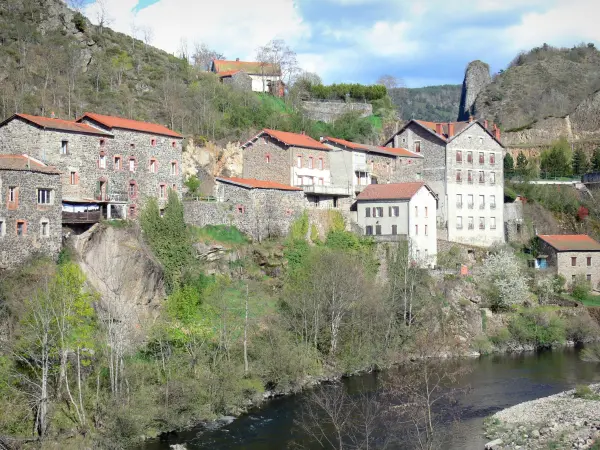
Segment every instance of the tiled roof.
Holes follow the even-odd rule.
[[[323,137],[323,142],[331,142],[335,144],[341,145],[351,149],[360,150],[364,150],[364,151],[368,150],[366,146],[361,144],[356,143],[342,139],[330,137],[325,137],[324,139]]]
[[[385,154],[398,156],[403,157],[422,158],[423,156],[417,153],[415,153],[403,148],[394,148],[378,146],[368,146],[370,151],[372,152]]]
[[[48,129],[99,135],[105,135],[109,136],[111,135],[88,125],[66,120],[26,114],[16,114],[11,117],[0,124],[2,126],[16,118],[17,118],[38,126],[44,129]]]
[[[222,78],[225,77],[231,76],[241,71],[239,70],[229,70],[231,71],[226,71],[217,73],[218,76]]]
[[[546,242],[558,251],[600,251],[600,244],[589,236],[587,235],[538,235],[538,237]]]
[[[217,177],[216,179],[219,181],[226,182],[238,185],[252,189],[274,189],[279,190],[298,191],[302,191],[302,188],[295,187],[276,182],[264,180],[251,179],[232,177],[228,178],[224,177]]]
[[[86,117],[99,123],[109,128],[117,128],[145,132],[147,133],[161,135],[178,138],[182,138],[182,136],[162,125],[146,122],[139,121],[112,116],[98,114],[96,113],[83,113],[85,114],[76,121],[80,122]]]
[[[410,199],[426,184],[423,182],[408,182],[406,183],[378,184],[370,184],[357,196],[357,200],[405,200]]]
[[[268,129],[264,128],[259,134],[249,141],[245,143],[242,147],[245,147],[249,145],[257,138],[264,134],[266,134],[275,139],[289,146],[317,149],[320,150],[330,151],[331,149],[325,145],[307,135]]]
[[[60,174],[60,171],[54,167],[48,166],[37,160],[26,155],[0,155],[0,170],[21,171],[26,171],[37,172],[47,174]]]
[[[414,121],[433,132],[438,136],[444,139],[448,139],[448,123],[441,123],[441,128],[442,134],[437,133],[437,123],[433,122],[418,120]],[[453,136],[459,133],[469,125],[468,121],[463,122],[451,122],[454,126],[454,132]]]
[[[260,75],[264,73],[266,75],[276,75],[280,77],[281,73],[278,66],[271,64],[263,64],[259,62],[233,61],[227,60],[215,60],[213,61],[215,72],[219,74],[223,72],[235,71],[239,71],[241,70],[249,74]]]

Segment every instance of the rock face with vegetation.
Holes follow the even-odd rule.
[[[474,113],[474,105],[478,95],[482,91],[491,83],[490,69],[488,64],[478,60],[469,63],[466,69],[461,94],[458,116],[458,121],[467,121]]]
[[[389,94],[398,110],[399,117],[404,120],[417,119],[438,122],[447,122],[454,121],[458,114],[458,109],[461,92],[461,85],[442,85],[440,86],[431,86],[419,88],[396,88],[390,89]]]

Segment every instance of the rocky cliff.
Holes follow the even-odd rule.
[[[474,105],[478,95],[491,83],[490,69],[489,65],[479,60],[476,60],[469,63],[466,69],[462,87],[458,118],[459,121],[464,121],[469,120],[469,117],[474,114]]]

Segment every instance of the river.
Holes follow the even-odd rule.
[[[573,387],[579,383],[600,382],[600,365],[581,361],[577,349],[567,349],[562,351],[547,351],[510,355],[493,355],[463,361],[471,370],[458,381],[459,385],[470,387],[469,391],[459,397],[460,427],[450,435],[448,444],[443,446],[449,450],[460,449],[482,450],[486,441],[482,429],[483,419],[497,411],[522,402],[550,395]],[[214,431],[207,431],[199,427],[180,432],[166,440],[149,441],[140,446],[140,450],[168,450],[170,445],[176,443],[185,444],[188,449],[211,449],[278,450],[288,448],[294,443],[306,444],[308,437],[294,424],[305,396],[302,394],[275,399],[239,418],[229,425]],[[366,374],[344,380],[344,387],[353,394],[363,391],[375,392],[378,387],[378,375]],[[406,448],[398,446],[390,448]]]

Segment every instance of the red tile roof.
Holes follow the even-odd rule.
[[[348,148],[357,150],[361,150],[368,151],[367,147],[361,144],[356,143],[342,139],[330,137],[325,137],[324,139],[323,137],[323,142],[330,142],[347,147]]]
[[[274,139],[286,144],[284,145],[330,151],[331,149],[325,145],[307,135],[268,129],[264,128],[259,134],[249,141],[245,143],[242,147],[245,147],[251,144],[256,139],[264,134],[268,135]]]
[[[259,75],[263,73],[266,75],[275,75],[280,76],[281,72],[278,66],[269,63],[263,64],[259,62],[236,61],[224,60],[213,60],[214,67],[214,71],[219,74],[223,72],[236,71],[243,71],[249,74]]]
[[[238,185],[252,189],[274,189],[279,190],[298,191],[302,191],[302,188],[295,187],[276,182],[263,180],[251,179],[232,177],[217,177],[216,180],[226,182]]]
[[[161,135],[178,138],[182,138],[182,136],[162,125],[122,118],[114,116],[110,116],[93,113],[83,113],[85,114],[76,121],[81,122],[84,118],[88,118],[101,124],[109,128],[115,128],[139,131],[152,134]]]
[[[538,237],[547,243],[558,251],[600,251],[600,243],[599,243],[587,235],[538,235]]]
[[[421,187],[425,186],[425,182],[408,182],[406,183],[378,184],[370,184],[357,196],[357,200],[406,200],[410,199],[418,192]]]
[[[0,124],[2,126],[16,118],[17,118],[38,126],[44,129],[48,129],[65,131],[99,135],[105,135],[109,136],[111,135],[88,125],[66,120],[26,114],[16,114],[11,117]]]
[[[26,171],[37,172],[47,174],[60,174],[61,172],[54,167],[48,166],[41,162],[33,158],[31,158],[26,155],[0,155],[0,170],[21,171]]]
[[[239,70],[229,70],[231,71],[218,72],[217,75],[222,78],[225,77],[232,76],[232,75],[237,73],[241,71]]]
[[[375,152],[392,155],[404,157],[423,158],[423,156],[417,153],[415,153],[403,148],[394,148],[378,146],[370,146],[370,151]]]

